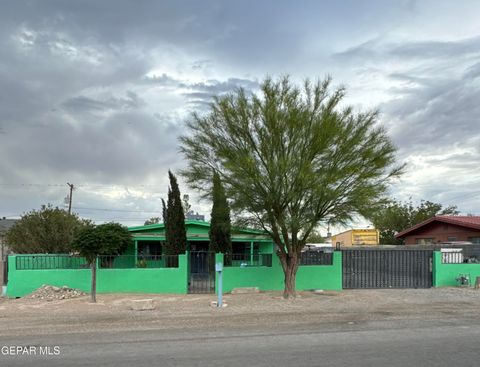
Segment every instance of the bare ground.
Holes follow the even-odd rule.
[[[393,321],[406,320],[410,322],[432,320],[447,320],[461,319],[467,322],[479,319],[480,291],[463,288],[379,290],[348,290],[340,292],[326,292],[321,295],[309,292],[300,292],[296,300],[284,300],[279,292],[265,292],[257,294],[247,294],[227,295],[223,298],[229,306],[223,309],[211,308],[210,301],[216,300],[214,295],[103,294],[99,295],[97,304],[89,303],[89,295],[74,299],[53,301],[49,302],[25,298],[16,300],[0,298],[0,336],[39,334],[61,334],[66,332],[79,333],[107,329],[112,331],[129,330],[162,330],[169,331],[195,329],[203,327],[213,331],[233,327],[239,329],[253,327],[286,326],[294,324],[306,327],[311,324],[355,324],[379,321]],[[157,308],[152,311],[133,311],[128,308],[131,299],[154,298]]]

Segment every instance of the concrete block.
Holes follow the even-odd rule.
[[[258,293],[260,292],[258,287],[244,287],[240,288],[234,288],[231,292],[231,294],[245,294]]]
[[[131,309],[136,311],[153,310],[155,309],[155,304],[153,300],[154,299],[143,299],[139,300],[132,300],[131,303]]]
[[[218,308],[218,302],[216,301],[211,301],[210,304],[210,306],[214,308]],[[228,305],[227,303],[223,302],[222,303],[222,308],[226,308]]]

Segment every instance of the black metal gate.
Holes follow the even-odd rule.
[[[190,251],[189,268],[189,293],[215,293],[215,253],[207,251]]]
[[[8,281],[8,254],[5,258],[5,260],[0,260],[1,261],[3,261],[3,267],[2,265],[3,271],[3,280],[1,285],[7,285]]]
[[[432,264],[433,250],[402,250],[358,249],[346,249],[342,251],[343,273],[343,289],[372,288],[428,288],[432,287]]]

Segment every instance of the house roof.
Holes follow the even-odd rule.
[[[164,229],[165,226],[164,223],[155,224],[140,226],[129,227],[128,230],[131,232],[142,232],[146,230],[159,229]],[[263,234],[268,234],[264,231],[259,230],[244,228],[235,228],[237,227],[231,229],[238,233]],[[209,222],[193,220],[185,220],[185,226],[194,226],[211,227]]]
[[[17,220],[18,219],[6,219],[0,218],[0,233],[6,232],[9,228],[13,226]]]
[[[480,230],[480,216],[435,216],[418,224],[402,231],[395,235],[396,238],[401,238],[416,230],[433,222],[440,222],[457,225],[467,228],[472,229]]]

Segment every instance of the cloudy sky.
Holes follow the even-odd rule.
[[[254,90],[265,75],[278,76],[290,74],[294,80],[332,76],[335,83],[348,87],[347,102],[359,109],[380,109],[382,122],[398,147],[399,160],[407,163],[407,173],[391,189],[392,195],[399,199],[430,200],[447,205],[456,204],[463,213],[480,213],[480,2],[476,1],[217,1],[48,1],[4,1],[0,1],[0,215],[13,218],[46,203],[62,206],[68,192],[67,181],[76,184],[72,206],[80,215],[100,222],[114,220],[130,225],[142,224],[145,219],[158,214],[167,188],[167,170],[179,170],[184,164],[178,152],[177,138],[184,130],[184,122],[191,112],[204,110],[212,95],[231,91],[240,86]],[[181,191],[190,194],[193,208],[205,214],[209,212],[209,203],[196,201],[196,194],[181,183]]]

